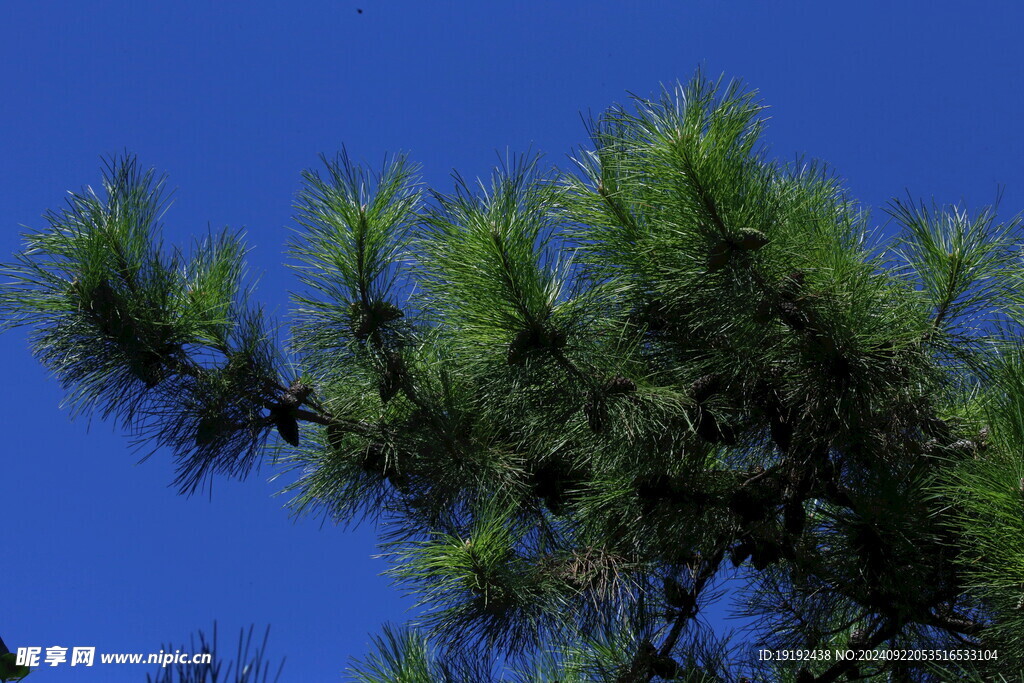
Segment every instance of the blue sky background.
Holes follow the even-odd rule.
[[[697,0],[473,3],[353,0],[174,2],[36,0],[4,3],[0,15],[0,262],[20,247],[21,226],[41,227],[44,210],[61,207],[66,190],[99,184],[101,158],[129,150],[146,166],[167,172],[176,200],[165,218],[167,243],[186,244],[209,226],[246,227],[261,300],[283,316],[294,280],[282,264],[300,172],[346,145],[352,156],[377,167],[386,152],[405,151],[422,164],[428,184],[448,191],[452,168],[470,178],[488,174],[499,152],[543,151],[549,163],[563,165],[572,148],[587,141],[580,115],[690,77],[696,66],[744,79],[771,107],[766,141],[780,160],[803,154],[830,162],[864,204],[878,208],[893,196],[911,195],[980,207],[1004,184],[1003,215],[1024,210],[1024,46],[1024,5],[1013,2],[709,2]],[[288,657],[283,681],[337,681],[349,655],[360,655],[383,621],[403,621],[411,604],[382,578],[372,528],[345,531],[312,519],[291,521],[266,467],[246,482],[216,480],[211,498],[176,496],[169,454],[162,453],[139,466],[126,438],[107,422],[70,421],[60,407],[62,391],[30,357],[23,332],[0,335],[4,391],[0,391],[0,501],[5,547],[0,573],[0,634],[9,646],[93,646],[104,652],[150,652],[218,621],[229,652],[241,626],[271,624],[270,655]],[[34,673],[28,681],[142,681],[151,667],[68,667]]]

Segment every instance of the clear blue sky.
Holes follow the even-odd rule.
[[[386,152],[408,151],[432,186],[448,190],[453,167],[469,178],[488,173],[499,151],[541,151],[556,165],[586,138],[580,115],[689,77],[697,66],[744,79],[771,105],[767,142],[781,160],[804,154],[830,162],[862,201],[874,208],[903,193],[976,207],[991,201],[1004,184],[1003,213],[1024,210],[1024,41],[1024,6],[1015,2],[713,2],[696,0],[472,3],[354,0],[172,2],[36,0],[4,3],[0,23],[0,262],[19,248],[21,225],[40,227],[43,211],[61,206],[66,191],[99,182],[100,158],[129,150],[145,165],[169,173],[176,200],[166,217],[166,241],[184,244],[208,225],[246,227],[263,302],[283,315],[293,281],[281,262],[300,172],[345,144],[353,156],[377,166]],[[218,479],[211,498],[176,496],[170,457],[163,452],[139,466],[126,438],[107,422],[68,421],[60,389],[31,358],[22,332],[0,335],[5,390],[0,395],[4,559],[0,573],[0,634],[9,645],[95,646],[102,652],[149,652],[219,620],[226,645],[244,624],[271,625],[270,654],[287,657],[284,681],[337,681],[349,655],[365,653],[369,637],[384,621],[403,621],[411,604],[382,578],[372,527],[348,532],[313,520],[290,521],[267,468],[243,483]],[[29,681],[142,681],[151,667],[62,667],[33,674]]]

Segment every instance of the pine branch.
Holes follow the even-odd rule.
[[[693,606],[689,609],[681,611],[674,619],[670,632],[663,642],[659,651],[660,656],[669,656],[673,651],[686,623],[697,615],[696,603],[699,596],[707,584],[718,572],[724,557],[725,552],[728,546],[728,541],[719,542],[717,549],[709,559],[703,562],[701,568],[694,578],[694,584],[690,592]]]
[[[838,680],[843,675],[853,670],[856,666],[856,660],[842,660],[828,667],[821,675],[806,677],[806,683],[831,683]],[[895,622],[890,622],[880,627],[863,641],[862,649],[868,651],[873,650],[883,643],[896,636],[902,628]]]
[[[189,255],[160,246],[161,181],[126,159],[104,174],[105,197],[84,190],[27,241],[0,293],[6,325],[29,325],[34,351],[65,387],[73,410],[117,418],[150,446],[173,449],[183,492],[217,473],[243,477],[257,465],[275,428],[299,477],[294,506],[324,511],[335,520],[382,519],[399,553],[397,571],[437,609],[426,620],[443,647],[478,653],[489,647],[523,659],[549,648],[565,658],[544,669],[565,680],[602,676],[631,682],[719,673],[698,633],[683,641],[729,549],[736,567],[750,559],[751,615],[778,629],[764,638],[775,643],[820,643],[848,637],[849,648],[876,648],[887,642],[999,642],[1000,660],[1019,663],[1024,552],[1019,447],[1024,437],[1024,296],[1020,295],[1019,220],[997,225],[994,215],[894,205],[891,212],[905,226],[899,271],[866,246],[867,218],[823,167],[783,168],[757,152],[760,107],[736,86],[712,85],[699,74],[689,86],[602,116],[593,134],[595,149],[578,155],[582,177],[550,178],[533,159],[518,159],[475,188],[458,177],[454,195],[437,194],[422,215],[415,169],[400,157],[374,174],[341,154],[302,176],[291,255],[301,285],[290,357],[277,348],[272,327],[243,284],[244,245],[236,234],[209,235]],[[388,630],[356,675],[367,681],[488,677],[486,667],[436,654],[426,635]],[[835,663],[818,680],[855,675],[850,663]]]
[[[969,636],[977,636],[983,633],[987,626],[986,624],[969,618],[949,610],[941,614],[939,610],[936,610],[929,615],[932,618],[922,620],[922,623],[948,631]]]

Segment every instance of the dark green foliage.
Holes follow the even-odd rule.
[[[550,352],[559,350],[565,345],[566,337],[564,332],[556,328],[548,327],[539,329],[533,328],[519,331],[509,346],[508,361],[510,365],[521,365],[529,358],[540,352],[548,351]]]
[[[11,653],[4,641],[0,637],[0,681],[18,681],[23,679],[32,671],[29,667],[17,664],[17,654]]]
[[[163,208],[162,179],[139,171],[133,158],[111,162],[104,179],[105,198],[90,191],[71,195],[66,210],[46,214],[51,228],[27,236],[29,248],[8,271],[13,280],[1,293],[8,325],[33,325],[32,342],[36,354],[69,391],[69,401],[75,413],[96,410],[104,417],[116,416],[148,447],[170,446],[178,457],[180,489],[193,492],[213,471],[244,476],[256,463],[268,433],[264,404],[278,392],[279,360],[260,309],[248,306],[241,280],[243,249],[239,236],[226,232],[197,241],[193,256],[161,249],[158,219]]]
[[[0,681],[21,681],[31,673],[31,669],[26,666],[17,664],[17,654],[7,652],[0,655]]]
[[[894,202],[888,210],[904,231],[889,249],[871,243],[868,218],[823,166],[773,164],[759,147],[762,109],[750,92],[697,77],[691,84],[629,110],[615,106],[591,125],[592,148],[577,153],[577,174],[542,171],[535,159],[510,161],[477,189],[457,178],[454,194],[435,193],[423,209],[414,169],[400,156],[374,176],[342,155],[304,176],[291,252],[299,280],[290,360],[303,368],[301,379],[286,379],[269,327],[240,284],[242,247],[231,235],[208,238],[191,258],[162,252],[154,229],[159,185],[127,161],[111,168],[106,202],[86,193],[35,236],[10,273],[2,304],[14,323],[32,324],[34,350],[69,390],[75,408],[119,416],[143,438],[174,450],[186,491],[215,473],[246,475],[274,430],[286,447],[280,461],[296,471],[293,506],[340,522],[380,521],[394,578],[420,595],[427,610],[414,631],[389,629],[351,673],[361,681],[487,681],[498,655],[515,681],[949,680],[1012,673],[1024,663],[1024,514],[1019,456],[1024,437],[1023,307],[1020,221]],[[758,662],[754,645],[777,649],[998,648],[999,660],[972,660],[968,672],[911,662]],[[751,639],[736,644],[706,630],[698,616],[728,578],[737,578],[736,605],[756,622]]]

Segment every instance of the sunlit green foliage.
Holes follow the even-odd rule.
[[[67,388],[72,409],[119,417],[141,441],[175,452],[183,490],[192,491],[214,473],[244,476],[276,433],[296,512],[377,525],[397,583],[421,597],[424,613],[412,627],[388,628],[350,673],[358,681],[725,681],[942,680],[1015,673],[1024,663],[1024,379],[1020,220],[896,200],[886,209],[898,234],[888,243],[829,170],[818,163],[779,165],[762,148],[763,108],[742,86],[697,78],[687,85],[606,113],[591,123],[592,146],[578,151],[573,173],[543,169],[536,158],[510,160],[477,188],[457,177],[454,193],[424,193],[412,164],[399,155],[373,175],[342,154],[303,176],[290,252],[299,282],[288,354],[278,350],[244,280],[241,238],[228,232],[199,241],[190,255],[160,247],[161,182],[126,158],[110,164],[104,196],[77,193],[7,270],[2,302],[9,323],[31,326],[33,350]],[[754,648],[825,650],[998,650],[999,659],[957,663],[872,661],[758,662]],[[732,600],[754,626],[733,639],[710,630],[701,613],[719,600]],[[285,375],[285,356],[303,375]]]

